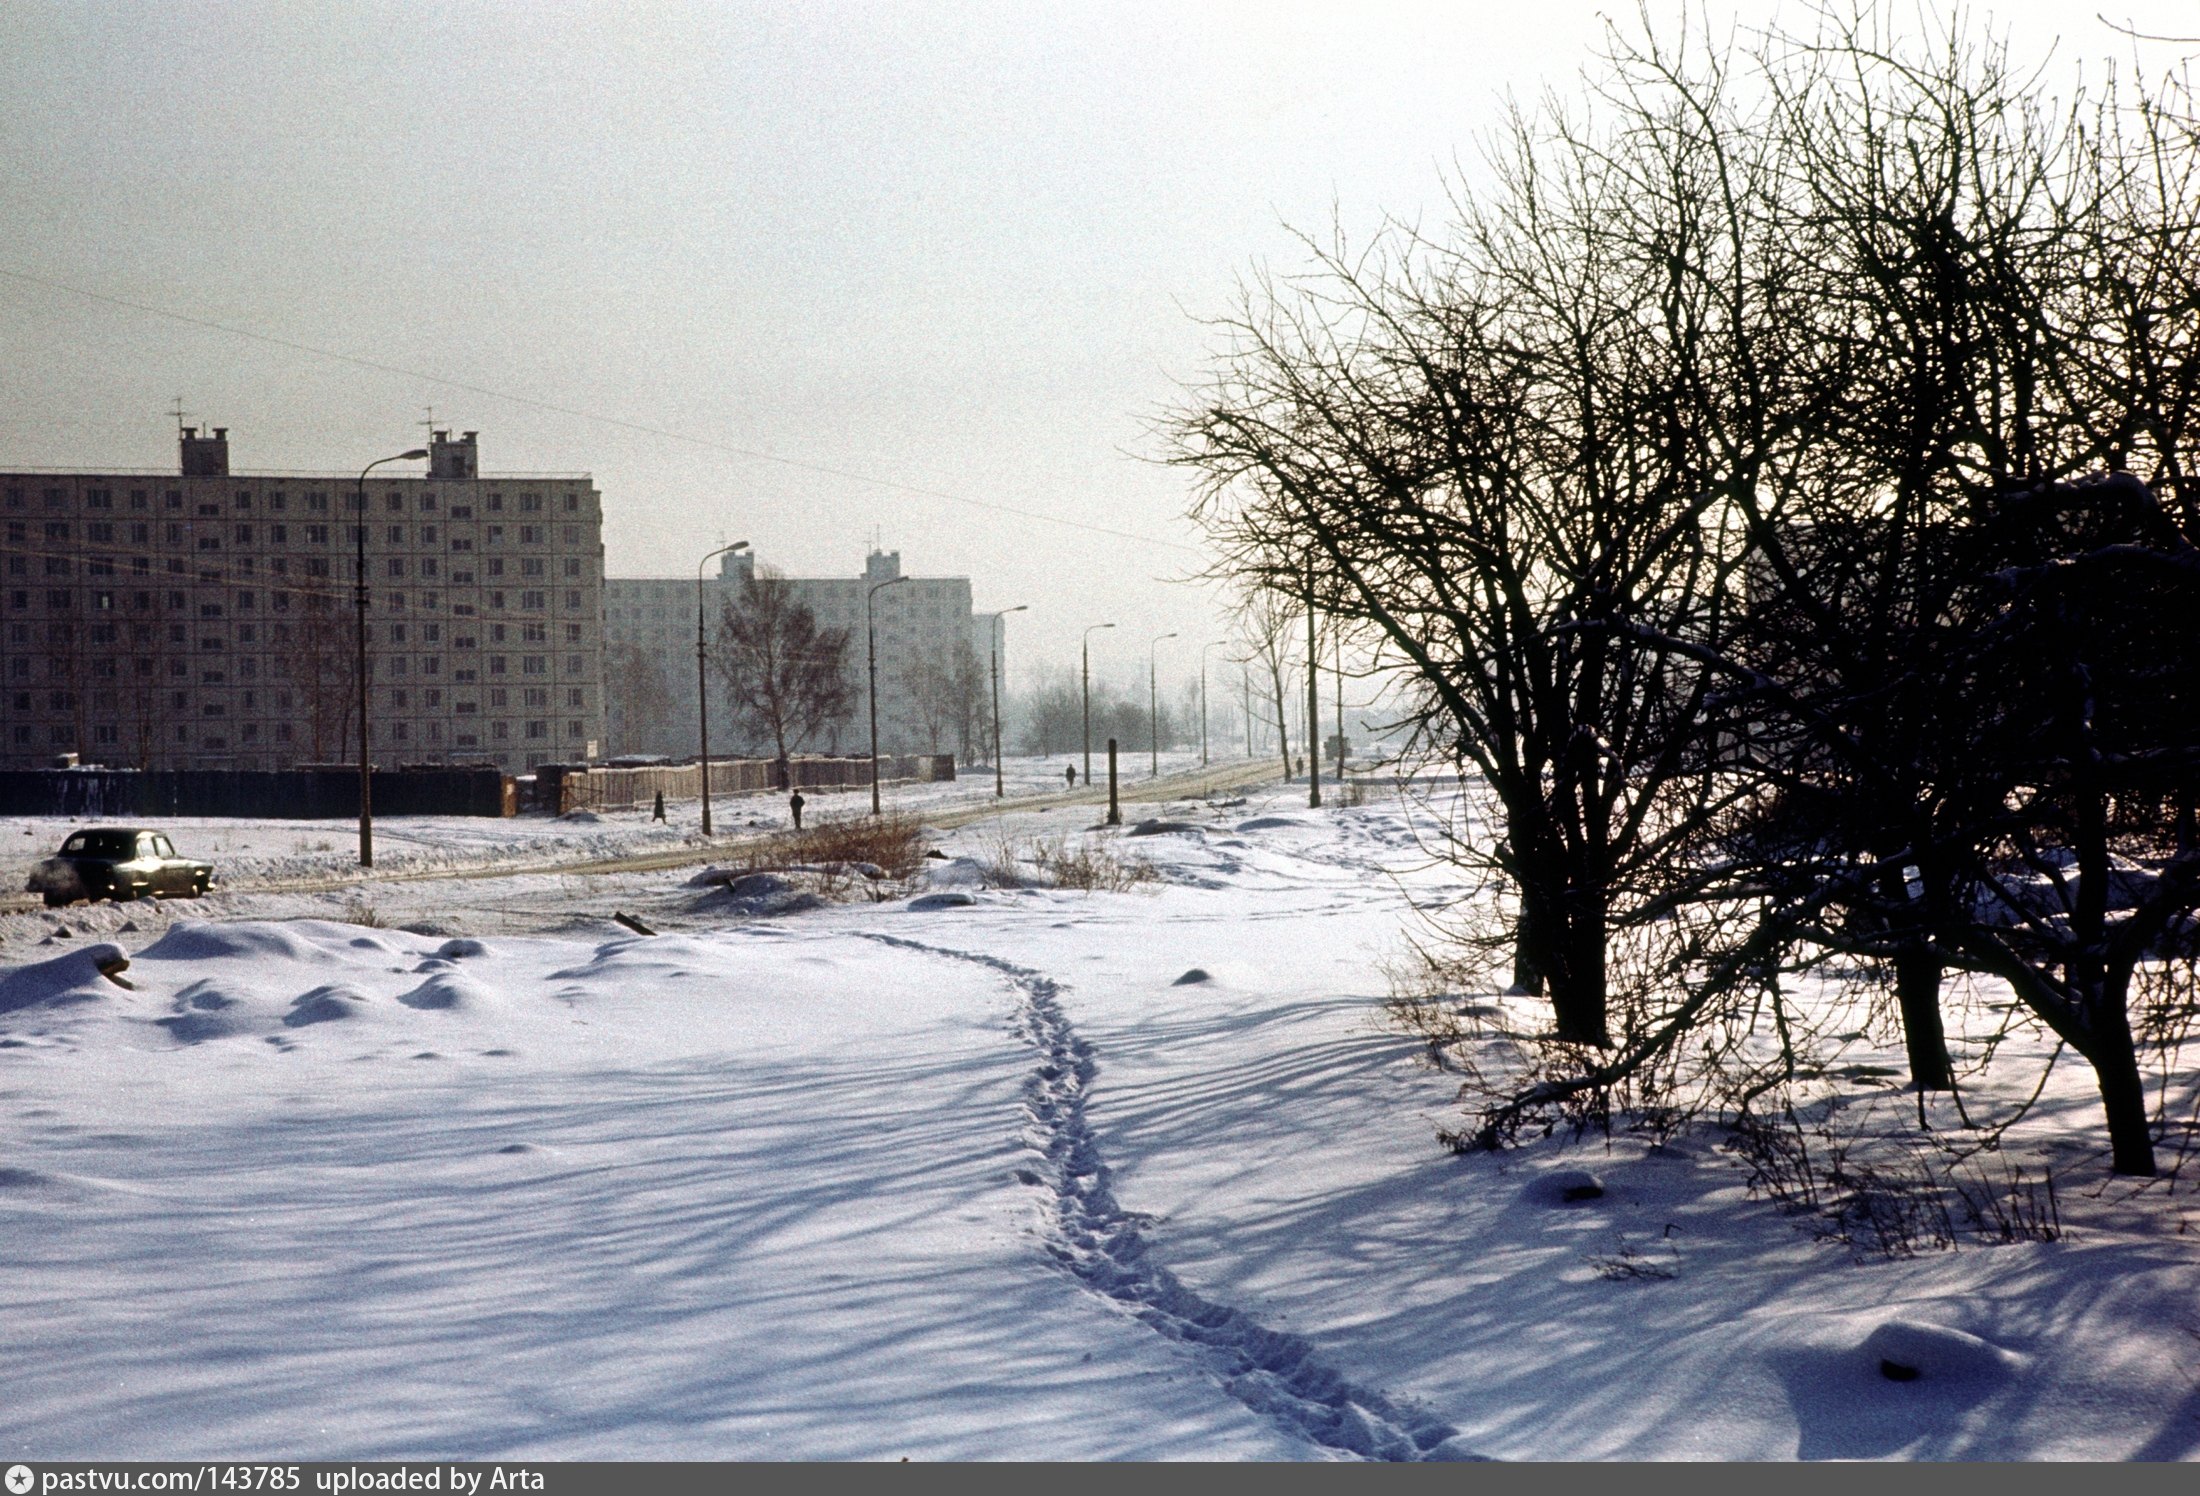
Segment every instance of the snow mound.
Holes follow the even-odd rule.
[[[437,949],[435,956],[446,961],[485,957],[491,954],[490,947],[478,939],[460,938],[446,941]]]
[[[250,1028],[236,1011],[241,1001],[208,979],[192,983],[176,995],[171,1016],[155,1021],[180,1043],[188,1045],[231,1037]]]
[[[1867,1368],[1889,1381],[1926,1383],[1983,1388],[1999,1384],[2024,1369],[2024,1357],[1967,1332],[1922,1321],[1890,1320],[1873,1329],[1859,1350]]]
[[[303,1027],[326,1022],[347,1020],[358,1016],[370,1001],[365,994],[342,984],[326,984],[298,997],[283,1021],[289,1027]]]
[[[789,892],[792,886],[786,878],[770,872],[756,872],[732,878],[726,884],[727,893],[737,899],[757,899]]]
[[[1140,821],[1133,825],[1126,834],[1133,837],[1138,837],[1168,834],[1203,834],[1203,828],[1189,821],[1154,818]]]
[[[62,955],[15,969],[0,977],[0,1014],[40,1006],[58,1006],[97,1002],[112,997],[119,987],[103,970],[119,972],[131,963],[120,945],[102,942],[69,951]]]
[[[1244,833],[1272,829],[1302,827],[1307,823],[1300,817],[1281,815],[1265,815],[1254,817],[1236,824],[1235,830],[1240,833]]]
[[[1199,967],[1194,967],[1187,970],[1173,981],[1171,985],[1190,985],[1211,982],[1213,978],[1209,972]]]
[[[928,893],[912,898],[906,906],[911,912],[917,912],[975,906],[978,901],[973,893],[958,889],[951,889],[943,891]]]
[[[1586,1171],[1563,1169],[1549,1171],[1531,1182],[1523,1192],[1523,1198],[1537,1204],[1549,1206],[1580,1206],[1603,1198],[1606,1192],[1604,1184],[1597,1176]]]
[[[962,856],[947,860],[926,870],[925,881],[929,887],[949,889],[982,889],[987,881],[984,865],[970,857]]]
[[[410,1008],[421,1010],[468,1012],[495,1006],[497,999],[490,989],[462,974],[455,972],[441,972],[433,975],[416,987],[398,995],[397,1001]]]
[[[258,959],[274,958],[302,962],[320,962],[326,959],[327,947],[311,938],[316,932],[326,938],[342,930],[347,935],[350,928],[317,921],[277,924],[254,921],[218,924],[204,921],[183,921],[173,926],[143,952],[144,959],[190,961],[242,957]]]

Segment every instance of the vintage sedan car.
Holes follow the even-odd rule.
[[[96,827],[73,832],[56,855],[39,862],[31,871],[27,891],[41,894],[47,907],[59,907],[79,899],[128,901],[142,897],[196,897],[207,892],[215,873],[211,864],[179,856],[165,833],[135,828]]]

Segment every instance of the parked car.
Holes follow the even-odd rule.
[[[78,899],[127,901],[143,897],[196,897],[208,891],[214,875],[212,864],[179,856],[165,833],[135,828],[96,827],[71,833],[57,854],[38,863],[30,874],[27,891],[41,894],[47,907],[60,907]]]

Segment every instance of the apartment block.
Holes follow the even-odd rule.
[[[425,476],[230,470],[228,428],[181,428],[177,472],[58,470],[0,471],[0,767],[41,767],[73,753],[80,762],[129,767],[266,769],[356,761],[359,642],[355,567],[363,549],[367,576],[366,668],[372,757],[379,764],[495,763],[510,770],[597,753],[604,737],[601,498],[587,474],[481,474],[476,433],[432,432]]]
[[[880,750],[889,753],[959,752],[966,748],[974,712],[982,713],[996,625],[991,616],[974,616],[968,577],[902,577],[900,552],[872,551],[858,577],[787,579],[822,629],[845,631],[848,642],[843,664],[852,693],[851,712],[799,747],[805,752],[867,751],[869,743],[865,600],[871,598],[877,637]],[[698,606],[714,661],[721,620],[756,575],[752,554],[727,555],[713,578],[611,578],[604,583],[609,748],[612,753],[693,757],[698,747]],[[712,753],[769,752],[772,746],[741,729],[714,664],[709,678]]]

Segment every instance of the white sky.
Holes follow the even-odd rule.
[[[1184,477],[1154,464],[1145,424],[1203,364],[1211,340],[1194,315],[1221,309],[1247,266],[1295,262],[1284,226],[1438,213],[1441,173],[1495,120],[1500,94],[1566,83],[1598,34],[1597,8],[1580,0],[1422,5],[633,4],[84,4],[0,7],[0,465],[170,467],[175,396],[198,422],[229,426],[236,466],[344,471],[419,443],[427,405],[440,425],[481,431],[485,469],[591,471],[604,494],[611,575],[681,575],[723,537],[798,575],[855,574],[873,534],[916,574],[969,574],[980,608],[1029,603],[1008,633],[1018,678],[1038,659],[1070,660],[1085,624],[1117,621],[1094,639],[1096,670],[1142,676],[1149,639],[1173,629],[1177,676],[1220,629],[1206,592],[1175,582],[1200,556],[736,454],[738,448],[1190,545]],[[2129,53],[2088,4],[1998,6],[2022,52]],[[408,370],[386,373],[89,299],[22,275]],[[2154,32],[2200,32],[2195,0],[2119,0],[2116,17]],[[521,396],[607,419],[550,413],[500,396]]]

